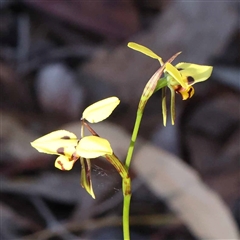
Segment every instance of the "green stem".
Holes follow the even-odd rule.
[[[143,111],[138,109],[134,127],[131,139],[130,145],[128,151],[126,160],[125,165],[127,172],[129,172],[129,169],[135,145],[142,117],[143,113]],[[129,219],[131,195],[131,193],[129,194],[123,194],[123,232],[124,240],[130,240]],[[123,192],[125,192],[126,184],[126,183],[123,178]],[[131,184],[131,180],[129,176],[129,184]]]
[[[129,223],[129,210],[131,195],[131,180],[125,167],[122,163],[116,156],[117,155],[113,154],[111,155],[105,155],[105,158],[114,166],[121,176],[122,177],[123,185],[123,197],[124,201],[123,208],[123,230],[124,240],[130,240]]]
[[[142,104],[143,102],[147,102],[148,100],[147,98],[146,100],[142,94],[139,104],[139,106],[137,112],[136,118],[132,135],[125,163],[125,167],[128,173],[129,171],[130,165],[136,141],[140,126],[144,110],[146,104]],[[123,194],[123,232],[124,240],[130,240],[129,220],[130,206],[131,196],[131,192],[128,193],[130,194]],[[164,87],[168,84],[166,78],[161,78],[159,81],[155,90],[155,92]],[[126,192],[125,190],[128,184],[131,186],[131,181],[130,177],[126,180],[128,180],[127,184],[124,178],[123,181],[123,193]]]
[[[129,221],[129,216],[130,206],[131,194],[127,194],[129,195],[124,195],[123,204],[123,232],[124,240],[130,240]]]
[[[148,99],[143,99],[143,95],[140,100],[139,105],[137,112],[136,118],[132,135],[126,159],[125,166],[128,172],[129,170],[131,161],[135,145],[135,144],[139,130],[143,114],[144,110],[144,108],[140,108],[141,104],[141,102],[146,101],[148,101]],[[167,86],[167,79],[165,78],[161,78],[158,82],[158,83],[154,92],[155,92]]]
[[[129,149],[128,147],[128,151],[126,159],[125,166],[128,172],[129,170],[131,161],[135,145],[135,144],[139,130],[139,129],[143,114],[143,110],[138,109],[137,112],[135,123],[131,139]]]

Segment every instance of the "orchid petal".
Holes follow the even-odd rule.
[[[85,109],[82,115],[82,119],[86,119],[88,122],[92,123],[96,123],[101,121],[105,119],[110,115],[120,102],[120,100],[116,97],[110,97],[105,99],[104,99],[95,103],[91,105]]]
[[[180,73],[187,79],[189,85],[192,85],[198,82],[201,82],[207,80],[210,76],[212,72],[213,68],[212,66],[200,65],[196,64],[188,63],[181,62],[176,65],[176,68],[179,69]]]
[[[192,97],[194,95],[194,91],[195,92],[193,87],[191,86],[190,86],[186,89],[184,89],[182,88],[176,91],[182,95],[183,100],[187,100],[187,99]]]
[[[32,146],[40,152],[46,153],[49,154],[58,154],[58,155],[62,154],[63,150],[69,155],[76,150],[74,148],[77,144],[78,140],[75,134],[72,133],[64,130],[59,130],[50,133],[44,136],[39,138],[32,142],[31,143]]]
[[[67,171],[71,170],[76,160],[70,160],[66,157],[62,155],[58,157],[55,161],[55,167],[61,170],[65,170]]]
[[[184,88],[186,88],[188,86],[187,82],[184,81],[180,73],[177,68],[172,65],[172,64],[167,62],[165,66],[166,66],[165,71],[170,75]],[[171,83],[170,84],[171,86]]]
[[[76,149],[78,154],[82,157],[87,158],[96,158],[100,156],[107,155],[105,154],[109,155],[113,154],[113,151],[111,147],[109,142],[105,139],[100,137],[94,136],[86,136],[88,137],[83,137],[79,142]]]

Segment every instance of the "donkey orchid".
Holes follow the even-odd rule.
[[[166,82],[166,86],[170,89],[171,95],[171,118],[172,124],[174,124],[175,116],[175,93],[181,93],[183,100],[185,100],[192,97],[194,93],[194,89],[192,85],[196,83],[201,82],[207,80],[210,76],[212,72],[213,66],[200,65],[191,63],[187,63],[183,62],[179,63],[174,66],[170,63],[168,61],[165,65],[164,78],[159,79],[159,83],[165,80]],[[163,63],[162,58],[146,47],[136,43],[131,42],[127,44],[129,47],[159,61],[161,66],[164,66],[164,61]],[[166,87],[162,87],[162,103],[163,123],[166,127],[167,112],[166,107]],[[155,91],[159,90],[157,86]]]
[[[61,170],[71,170],[75,162],[80,158],[81,168],[81,184],[92,197],[95,198],[92,186],[91,175],[91,164],[90,159],[95,158],[102,156],[113,156],[113,151],[109,142],[105,139],[98,136],[83,136],[83,130],[79,140],[74,133],[64,130],[59,130],[50,133],[31,142],[32,147],[36,148],[40,152],[50,154],[59,155],[55,161],[55,167]],[[111,97],[106,99],[102,100],[91,105],[83,111],[82,122],[85,119],[91,122],[99,122],[107,118],[112,112],[120,102],[118,98],[114,97]]]

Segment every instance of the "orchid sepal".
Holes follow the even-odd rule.
[[[82,119],[86,119],[88,122],[92,123],[96,123],[101,121],[105,119],[110,115],[120,102],[120,100],[116,97],[113,96],[99,101],[87,107],[84,111],[82,115]]]
[[[129,42],[127,46],[132,49],[136,51],[140,52],[154,59],[157,59],[160,63],[162,66],[163,64],[162,58],[153,52],[153,51],[146,47],[142,45],[138,44],[134,42]]]
[[[93,199],[95,199],[95,195],[93,190],[91,176],[91,163],[90,159],[85,159],[81,157],[80,159],[81,165],[81,177],[80,182],[82,187],[91,195]]]

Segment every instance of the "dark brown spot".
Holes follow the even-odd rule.
[[[191,95],[193,88],[190,88],[188,92],[188,98],[192,97],[191,96]]]
[[[70,137],[68,136],[63,136],[65,137],[61,137],[61,139],[70,139]]]
[[[176,68],[180,71],[184,69],[182,68]]]
[[[61,170],[65,170],[65,168],[64,168],[62,163],[59,159],[57,162],[61,167]]]
[[[195,82],[193,81],[195,81],[193,77],[189,76],[187,78],[188,84],[191,84]]]
[[[63,155],[65,155],[64,150],[64,149],[65,148],[61,147],[57,149],[57,153]]]

